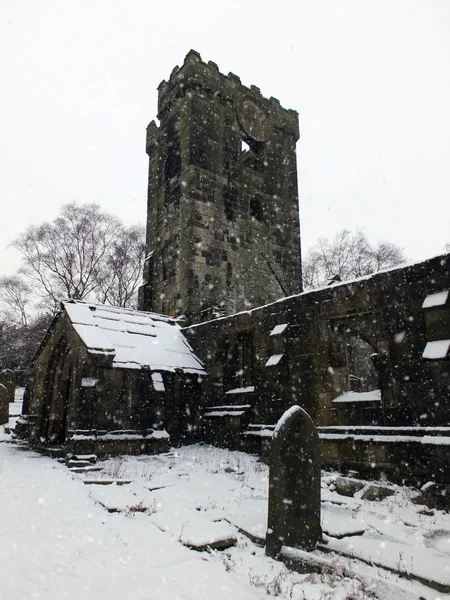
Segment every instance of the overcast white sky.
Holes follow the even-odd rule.
[[[146,220],[147,158],[145,152],[145,127],[156,116],[157,86],[193,47],[206,59],[215,61],[223,73],[235,72],[246,85],[256,84],[266,96],[276,96],[284,106],[299,111],[301,136],[298,157],[301,230],[304,248],[310,247],[319,236],[329,237],[342,228],[363,228],[372,241],[389,240],[401,245],[413,261],[440,253],[450,238],[450,0],[221,0],[2,0],[0,27],[0,274],[14,271],[19,262],[16,251],[4,247],[31,224],[53,219],[64,202],[96,202],[129,224]]]

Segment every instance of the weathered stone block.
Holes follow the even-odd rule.
[[[364,483],[359,480],[346,477],[338,477],[334,482],[335,489],[338,494],[345,496],[352,497],[355,493],[359,491],[364,487]]]
[[[365,500],[374,501],[380,501],[389,496],[394,495],[395,491],[392,489],[385,486],[373,484],[369,484],[362,493],[361,498]]]

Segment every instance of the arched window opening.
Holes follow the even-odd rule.
[[[346,340],[347,360],[348,369],[349,389],[356,392],[364,392],[373,390],[378,387],[378,375],[372,358],[376,351],[363,339],[356,335],[349,335]]]
[[[262,203],[260,197],[259,197],[255,195],[251,198],[250,203],[250,215],[251,219],[261,222],[264,220],[263,216],[263,210]]]

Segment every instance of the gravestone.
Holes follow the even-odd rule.
[[[5,369],[0,372],[0,383],[6,387],[8,395],[8,402],[14,402],[15,392],[15,388],[16,380],[15,375],[13,371],[9,369]]]
[[[7,387],[0,383],[0,425],[9,422],[9,399]]]
[[[309,551],[313,549],[322,538],[322,532],[320,524],[321,484],[320,457],[320,449],[317,429],[308,414],[300,406],[292,406],[280,419],[275,429],[270,454],[268,525],[266,540],[266,554],[272,557],[277,557],[283,545]]]

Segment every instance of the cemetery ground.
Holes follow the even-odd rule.
[[[11,600],[34,599],[103,600],[124,599],[195,600],[240,600],[275,597],[297,600],[378,598],[385,600],[402,600],[450,598],[450,514],[413,501],[420,493],[412,488],[339,477],[336,473],[322,473],[321,494],[323,541],[319,549],[309,554],[296,553],[322,571],[302,574],[288,569],[283,563],[265,556],[263,544],[267,525],[268,467],[254,456],[204,445],[184,446],[162,455],[121,456],[94,461],[89,456],[71,466],[35,452],[15,440],[0,426],[0,599]],[[20,391],[10,409],[13,415],[20,411]]]

